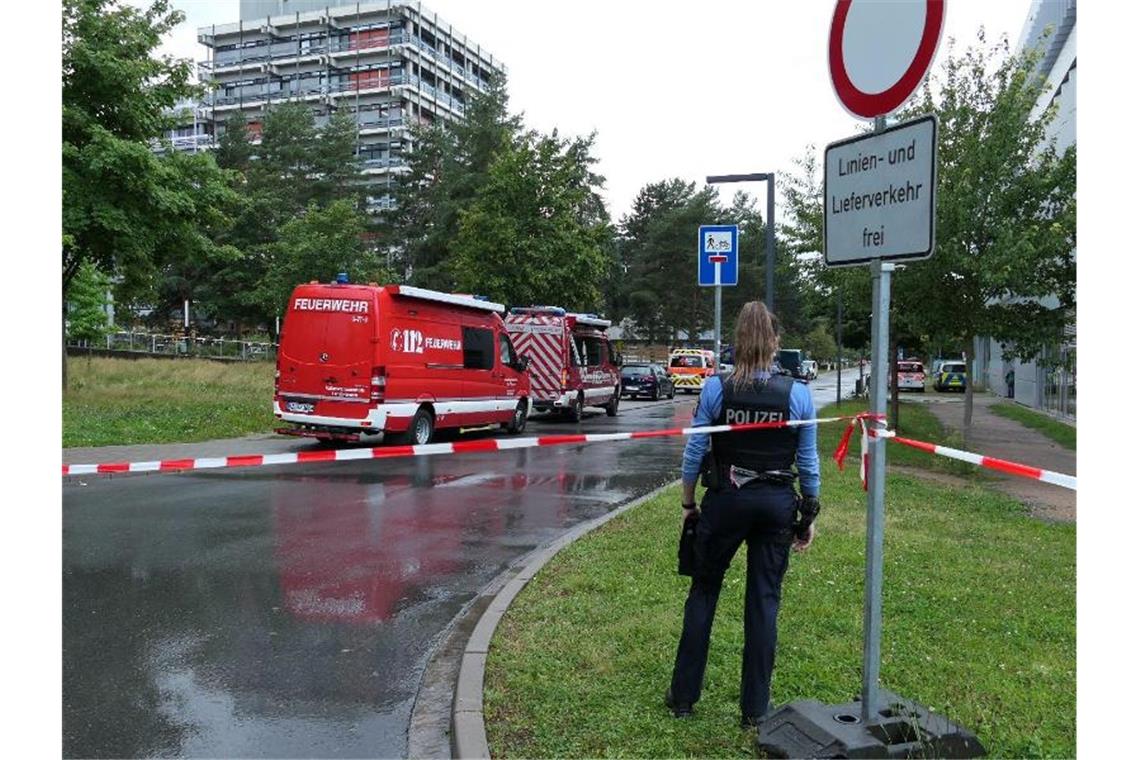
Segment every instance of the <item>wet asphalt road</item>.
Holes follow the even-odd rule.
[[[517,557],[554,539],[572,525],[593,518],[678,476],[682,438],[508,452],[160,475],[70,478],[63,487],[63,739],[65,756],[399,757],[405,754],[409,717],[424,665],[436,638],[462,606]],[[534,418],[527,433],[616,431],[668,427],[688,423],[696,396],[679,396],[676,403],[625,404],[617,419],[595,414],[580,425]],[[813,385],[818,404],[835,398],[825,378]]]

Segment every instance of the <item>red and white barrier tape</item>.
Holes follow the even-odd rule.
[[[888,436],[898,443],[930,453],[966,462],[989,469],[1049,483],[1073,490],[1077,490],[1077,480],[1075,476],[1033,467],[1018,463],[961,450],[906,438],[892,434]]]
[[[850,440],[856,425],[860,426],[861,434],[860,439],[861,445],[860,468],[860,476],[863,488],[866,492],[868,485],[867,475],[869,463],[868,452],[868,432],[866,424],[867,419],[881,420],[885,419],[885,415],[868,413],[862,413],[851,418],[850,422],[841,439],[833,456],[839,469],[843,471]]]
[[[861,442],[860,475],[865,491],[867,487],[868,450],[867,437],[877,437],[890,440],[929,453],[966,462],[977,466],[1048,483],[1077,491],[1077,478],[1071,475],[1029,466],[1019,463],[899,436],[893,431],[868,427],[866,421],[870,419],[884,419],[884,415],[863,414],[852,418],[834,454],[838,467],[843,469],[850,439],[856,425],[861,427]]]
[[[112,463],[62,465],[62,475],[153,472],[160,472],[394,458],[483,452],[642,439],[814,425],[849,420],[848,424],[833,458],[842,471],[855,425],[861,428],[860,477],[866,490],[868,466],[868,436],[884,438],[930,453],[963,461],[982,467],[1041,481],[1076,490],[1077,477],[961,450],[897,436],[893,431],[868,427],[867,420],[882,420],[884,415],[865,414],[789,421],[678,428],[616,433],[576,434],[477,440],[419,445],[382,446],[369,448],[318,450],[273,454],[262,454]]]
[[[493,438],[435,444],[384,446],[369,448],[318,450],[275,454],[262,454],[131,462],[62,465],[63,476],[110,473],[161,472],[375,459],[498,451],[529,448],[691,435],[697,433],[710,433],[803,426],[841,421],[852,417],[830,417],[817,419],[694,427],[614,433],[554,435],[533,437]]]

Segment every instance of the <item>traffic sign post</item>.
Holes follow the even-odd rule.
[[[824,260],[829,267],[870,264],[872,276],[872,365],[870,412],[886,415],[888,396],[890,283],[895,261],[929,258],[934,249],[937,123],[929,116],[886,128],[883,116],[875,119],[874,132],[830,144],[825,151],[824,204]],[[862,704],[862,719],[869,722],[882,706],[879,689],[886,447],[884,438],[872,438],[869,443],[870,466],[868,476]]]
[[[716,368],[719,372],[721,351],[722,305],[722,286],[735,286],[738,281],[738,243],[739,229],[737,225],[703,225],[699,228],[698,239],[698,285],[714,287],[714,347]]]
[[[934,252],[937,122],[930,116],[886,128],[885,116],[900,106],[921,82],[936,52],[944,16],[944,1],[881,2],[837,0],[829,36],[828,61],[835,92],[846,111],[861,118],[874,118],[874,132],[830,144],[825,152],[824,207],[824,260],[829,267],[870,264],[872,279],[872,365],[870,413],[886,416],[889,355],[890,283],[896,260],[926,259]],[[984,755],[984,748],[972,733],[916,703],[880,689],[886,438],[869,438],[862,690],[860,700],[842,705],[824,705],[810,700],[784,706],[762,722],[756,740],[757,749],[769,757],[898,757],[907,756],[976,757]]]

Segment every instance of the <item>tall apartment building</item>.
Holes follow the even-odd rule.
[[[1051,107],[1056,107],[1056,116],[1047,129],[1045,140],[1053,142],[1059,152],[1076,143],[1077,0],[1032,0],[1015,52],[1019,54],[1038,47],[1042,53],[1036,72],[1044,79],[1044,87],[1031,115],[1035,119]],[[1063,337],[1055,344],[1043,347],[1039,360],[1003,362],[1000,344],[989,337],[975,338],[976,376],[984,380],[987,386],[1004,394],[1006,371],[1013,369],[1015,376],[1015,400],[1028,406],[1043,409],[1064,417],[1076,418],[1076,388],[1075,365],[1076,337],[1075,315],[1073,315]],[[1056,298],[1044,299],[1045,305],[1055,308],[1060,304]]]
[[[461,118],[472,92],[485,90],[493,73],[505,74],[505,67],[485,50],[419,3],[396,0],[365,2],[326,0],[241,0],[239,21],[199,28],[198,41],[209,49],[209,58],[199,64],[199,79],[213,88],[181,133],[171,135],[176,147],[197,150],[224,132],[226,120],[240,112],[254,141],[258,140],[266,108],[292,100],[310,105],[319,127],[336,111],[351,113],[359,126],[358,153],[368,188],[368,208],[372,213],[391,208],[393,179],[406,168],[404,157],[412,148],[411,126]]]

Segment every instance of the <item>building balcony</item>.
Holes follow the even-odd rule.
[[[171,146],[176,150],[187,152],[198,152],[204,150],[212,149],[217,146],[213,135],[203,134],[198,135],[184,136],[170,138]]]
[[[412,37],[407,44],[412,48],[426,54],[433,59],[434,63],[447,71],[460,77],[470,85],[481,90],[486,89],[487,83],[479,78],[463,65],[456,62],[427,43],[417,37]]]
[[[330,41],[329,53],[334,56],[340,56],[346,54],[352,54],[363,51],[382,50],[394,46],[404,44],[407,40],[407,36],[402,31],[383,37]]]
[[[227,61],[219,60],[207,60],[198,62],[199,70],[208,74],[238,73],[249,70],[258,70],[270,60],[267,55]]]
[[[382,197],[366,196],[365,203],[366,212],[370,214],[379,214],[396,208],[396,202],[394,198],[390,196],[380,196]]]
[[[436,102],[449,108],[461,115],[465,112],[465,104],[461,101],[445,93],[439,88],[425,82],[418,76],[412,75],[408,77],[410,85],[414,86],[419,92],[433,98]]]
[[[307,101],[317,100],[328,93],[328,87],[323,87],[296,91],[280,91],[269,93],[251,93],[240,95],[225,95],[215,94],[206,98],[205,105],[212,108],[216,111],[223,110],[236,110],[242,108],[260,107],[267,104],[292,100]]]
[[[407,167],[406,161],[401,157],[372,158],[362,159],[360,162],[362,174],[371,175],[388,174],[394,169],[402,169]]]
[[[383,118],[376,120],[362,120],[358,121],[359,134],[363,136],[378,134],[404,128],[406,123],[402,117],[395,117]]]
[[[179,152],[194,153],[216,148],[216,143],[213,135],[205,134],[190,135],[169,137],[161,140],[152,140],[150,144],[151,150],[158,153],[167,151],[167,142],[171,149]]]

